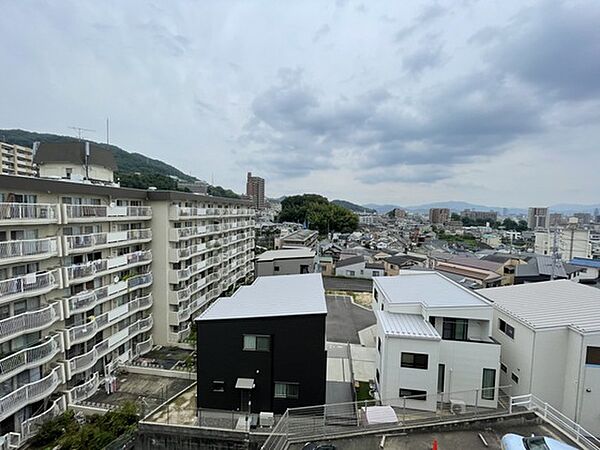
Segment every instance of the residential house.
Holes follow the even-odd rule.
[[[551,256],[539,255],[533,255],[527,259],[526,264],[517,265],[514,277],[514,284],[533,283],[543,281],[548,281],[552,279],[572,279],[578,276],[582,272],[582,268],[578,266],[572,265],[561,260],[554,261]]]
[[[424,267],[427,259],[424,255],[420,256],[404,254],[398,254],[400,255],[390,256],[384,259],[384,263],[385,273],[386,276],[392,276],[399,275],[400,270],[406,269],[414,267]]]
[[[295,274],[302,274],[314,272],[315,264],[315,258],[316,254],[312,249],[298,247],[290,249],[276,250],[267,251],[257,256],[255,263],[255,272],[256,276],[286,275]]]
[[[305,229],[303,229],[291,233],[287,235],[275,239],[275,249],[280,249],[300,247],[308,248],[312,249],[316,249],[318,238],[318,233],[319,232]]]
[[[336,276],[340,276],[349,277],[370,279],[377,276],[383,276],[385,273],[385,268],[383,262],[371,262],[365,257],[361,255],[340,260],[336,265],[335,272]]]

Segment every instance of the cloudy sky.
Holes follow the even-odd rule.
[[[463,200],[492,205],[519,206],[564,202],[597,203],[600,190],[600,1],[533,2],[502,0],[433,2],[403,1],[140,1],[60,1],[0,0],[2,40],[0,47],[0,127],[69,134],[72,125],[99,130],[87,137],[104,140],[105,117],[111,117],[111,143],[163,160],[195,176],[242,191],[248,169],[266,178],[269,197],[310,191],[358,202],[413,204],[432,201]]]

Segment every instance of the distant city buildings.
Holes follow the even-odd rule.
[[[7,175],[34,176],[36,173],[33,161],[34,150],[30,148],[8,143],[0,142],[0,146],[2,161],[2,174]]]
[[[393,211],[393,215],[395,219],[405,219],[407,216],[407,214],[405,210],[400,208],[395,208]]]
[[[450,218],[450,210],[447,208],[431,208],[429,211],[429,221],[433,224],[444,224],[448,222]]]
[[[547,207],[530,207],[528,210],[528,228],[532,230],[541,229],[547,229],[549,226],[549,212]]]
[[[479,211],[466,209],[461,212],[461,216],[473,220],[483,220],[491,222],[496,222],[498,218],[498,213],[494,211]]]
[[[252,172],[248,172],[247,175],[246,191],[246,195],[251,198],[253,206],[258,209],[261,209],[265,207],[265,181],[262,177],[252,176]]]

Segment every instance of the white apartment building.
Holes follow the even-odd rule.
[[[600,391],[600,289],[567,280],[558,280],[479,290],[478,292],[495,303],[493,336],[502,345],[500,384],[512,384],[512,395],[533,394],[542,399],[597,436],[600,432],[600,404],[598,395]]]
[[[557,231],[556,242],[558,253],[559,251],[562,260],[569,261],[574,258],[592,258],[593,248],[593,241],[589,230],[581,229],[577,229],[573,227],[567,227]],[[554,231],[537,231],[535,234],[535,244],[534,251],[539,254],[546,255],[552,255],[554,243]]]
[[[377,350],[375,378],[379,395],[383,403],[415,409],[435,411],[438,401],[483,407],[496,408],[499,390],[500,345],[490,337],[492,332],[493,308],[490,302],[476,293],[465,288],[434,271],[400,271],[399,276],[374,278],[373,295],[373,308],[377,322]]]
[[[105,169],[113,164],[106,155],[94,155],[104,162],[99,168],[89,163],[87,172],[96,174],[95,182],[69,179],[69,172],[51,179],[0,175],[0,435],[23,441],[35,433],[39,425],[71,404],[88,399],[117,366],[149,351],[156,344],[180,345],[189,335],[192,320],[212,300],[252,274],[254,249],[252,213],[246,200],[217,198],[189,193],[121,188],[112,183],[113,172]],[[43,167],[58,174],[61,163],[45,155]],[[44,143],[39,151],[44,156]]]
[[[17,145],[0,142],[0,150],[2,161],[2,174],[9,175],[34,176],[36,172],[33,163],[33,149]]]

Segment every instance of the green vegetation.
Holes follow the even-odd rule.
[[[318,230],[321,235],[325,235],[330,232],[336,232],[349,233],[355,231],[358,226],[358,216],[347,209],[335,204],[330,203],[327,198],[316,194],[305,194],[286,197],[281,203],[282,210],[279,216],[279,222],[287,222],[306,223],[309,229]]]
[[[496,228],[501,228],[505,230],[516,231],[524,231],[528,229],[527,222],[524,220],[516,221],[510,218],[505,218],[502,222],[498,221],[494,222],[488,220],[482,219],[471,219],[467,217],[461,216],[458,214],[454,213],[450,216],[452,221],[461,221],[463,226],[486,226],[487,223],[489,223],[491,228],[498,229]]]
[[[236,194],[236,193],[229,189],[226,189],[220,186],[213,186],[209,185],[208,188],[208,194],[213,196],[231,198],[240,198],[240,195]]]
[[[37,435],[34,436],[30,442],[30,448],[37,449],[51,449],[68,450],[83,449],[92,450],[101,449],[122,435],[135,429],[137,423],[139,419],[135,405],[128,402],[115,411],[110,411],[103,415],[87,416],[83,425],[76,419],[73,411],[69,410],[42,425]]]
[[[178,190],[177,185],[177,181],[170,177],[155,173],[151,174],[147,173],[127,173],[117,172],[115,179],[119,180],[122,187],[125,187],[141,189],[146,189],[151,186],[155,187],[162,190]]]
[[[334,204],[340,206],[349,210],[353,212],[360,213],[376,213],[375,209],[366,208],[360,205],[355,204],[348,201],[343,200],[339,200],[335,199],[337,200],[333,200],[329,203]]]
[[[445,230],[437,230],[438,239],[443,240],[447,242],[461,245],[475,249],[480,247],[481,243],[474,237],[470,235],[465,235],[461,236],[452,234],[448,234],[443,231]]]
[[[362,401],[373,400],[373,398],[370,393],[370,389],[369,384],[370,383],[361,381],[357,383],[358,385],[359,386],[355,387],[356,396],[356,400],[357,402]]]

